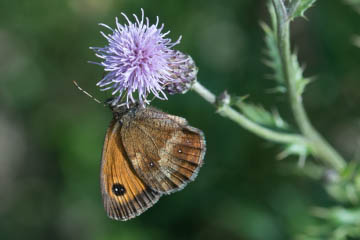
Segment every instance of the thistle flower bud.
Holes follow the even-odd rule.
[[[171,95],[180,93],[183,94],[187,92],[192,86],[195,81],[196,81],[197,77],[198,68],[196,67],[195,63],[191,57],[177,50],[174,56],[170,60],[169,66],[171,70],[172,78],[176,80],[165,85],[165,91]]]

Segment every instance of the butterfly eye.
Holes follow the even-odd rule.
[[[113,192],[116,196],[120,196],[125,194],[126,192],[126,190],[123,185],[117,183],[115,184],[114,184],[112,188]]]
[[[120,113],[119,113],[115,111],[113,111],[113,117],[115,120],[119,120],[120,118]]]
[[[154,167],[154,163],[152,162],[149,163],[150,167]]]

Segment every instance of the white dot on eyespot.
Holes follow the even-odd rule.
[[[180,149],[177,151],[180,153],[182,153],[182,150]]]

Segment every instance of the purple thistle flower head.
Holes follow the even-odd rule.
[[[96,56],[103,60],[99,63],[94,63],[104,67],[106,74],[102,80],[96,84],[104,90],[112,90],[112,95],[117,94],[111,105],[127,105],[129,108],[129,104],[137,101],[142,105],[149,104],[148,95],[152,93],[156,97],[163,100],[167,99],[165,92],[166,86],[175,84],[182,81],[178,77],[180,73],[175,74],[175,69],[178,71],[183,68],[183,63],[187,61],[187,58],[179,58],[178,52],[171,48],[180,42],[181,37],[176,41],[172,43],[170,38],[166,38],[170,31],[162,33],[164,25],[159,26],[159,20],[158,16],[155,24],[150,25],[148,17],[144,18],[144,12],[141,8],[142,16],[140,20],[134,13],[135,22],[131,22],[125,14],[121,13],[126,20],[128,24],[121,25],[116,17],[116,28],[114,29],[104,24],[99,24],[111,30],[110,34],[100,33],[108,40],[108,45],[102,48],[98,47],[91,47],[90,49],[94,50]],[[138,100],[135,100],[134,94],[137,94]]]

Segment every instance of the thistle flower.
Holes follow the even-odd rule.
[[[165,38],[170,31],[163,33],[164,23],[159,28],[159,18],[157,17],[155,24],[150,25],[148,17],[144,18],[144,11],[141,9],[142,16],[140,21],[134,13],[135,23],[131,22],[125,14],[121,13],[126,20],[128,24],[121,25],[116,17],[116,28],[114,29],[104,24],[99,24],[111,30],[110,34],[100,33],[108,40],[108,45],[102,48],[98,47],[91,47],[90,49],[94,50],[96,56],[102,59],[101,63],[91,62],[104,67],[106,74],[97,84],[104,91],[112,89],[112,95],[117,95],[113,100],[112,105],[122,105],[126,104],[129,108],[129,104],[137,101],[142,105],[149,104],[148,95],[152,93],[156,97],[163,100],[168,99],[164,91],[167,85],[167,89],[175,87],[175,83],[181,83],[181,79],[177,79],[182,75],[179,71],[184,68],[184,64],[189,58],[179,58],[179,53],[171,48],[180,43],[181,37],[173,43],[170,38]],[[135,100],[134,94],[138,96],[138,100]]]

